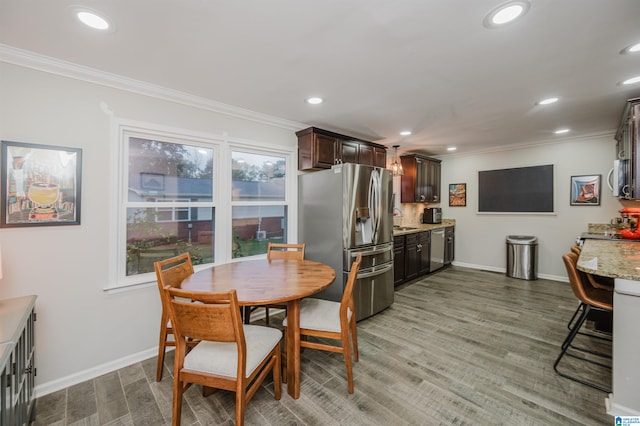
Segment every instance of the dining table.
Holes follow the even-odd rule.
[[[316,261],[287,259],[256,259],[222,264],[197,271],[182,281],[181,288],[187,290],[220,293],[236,289],[239,305],[245,307],[287,303],[287,323],[285,341],[287,391],[292,398],[299,399],[300,392],[300,302],[303,298],[314,295],[330,286],[336,278],[335,270],[328,265]]]

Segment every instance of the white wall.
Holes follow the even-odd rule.
[[[507,235],[529,235],[538,237],[538,267],[539,277],[566,280],[566,274],[561,258],[582,232],[586,232],[588,223],[608,223],[612,217],[619,215],[618,211],[622,206],[613,196],[606,183],[606,179],[615,157],[615,141],[612,134],[543,144],[507,150],[467,155],[454,155],[442,157],[442,205],[444,218],[456,219],[456,233],[455,264],[504,272],[506,265],[506,248],[505,239]],[[478,171],[538,165],[554,164],[554,197],[555,215],[477,214],[478,198]],[[569,200],[570,176],[602,174],[601,206],[571,206]],[[448,185],[453,183],[467,183],[467,207],[448,207]]]
[[[37,294],[36,351],[36,391],[39,396],[68,385],[153,355],[157,346],[160,312],[160,303],[156,285],[118,293],[105,293],[110,274],[108,261],[110,234],[116,231],[109,227],[112,211],[109,202],[112,171],[116,165],[110,162],[112,146],[115,142],[111,117],[100,106],[105,103],[117,118],[140,121],[214,135],[226,134],[230,137],[296,149],[297,140],[293,128],[233,116],[56,75],[0,61],[0,138],[4,140],[81,148],[83,152],[81,225],[0,229],[4,277],[0,282],[0,299]]]

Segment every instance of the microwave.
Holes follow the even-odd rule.
[[[423,224],[440,224],[442,221],[442,208],[425,208],[423,215]]]

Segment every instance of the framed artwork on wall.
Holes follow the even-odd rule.
[[[601,201],[600,199],[601,183],[601,175],[582,175],[578,176],[571,176],[570,191],[570,205],[582,205],[599,206]]]
[[[449,184],[449,206],[466,206],[466,183],[456,183],[454,184]]]
[[[0,183],[1,200],[0,227],[54,226],[59,225],[79,225],[81,208],[81,171],[82,149],[7,141],[1,141],[2,162],[1,167],[2,179]]]

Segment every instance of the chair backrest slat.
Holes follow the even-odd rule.
[[[289,259],[304,260],[305,244],[295,244],[275,243],[269,242],[267,249],[267,260],[278,259]]]
[[[244,340],[242,325],[236,291],[232,290],[228,293],[215,293],[193,292],[167,286],[165,290],[167,291],[174,330],[177,338],[223,342],[230,342]]]

